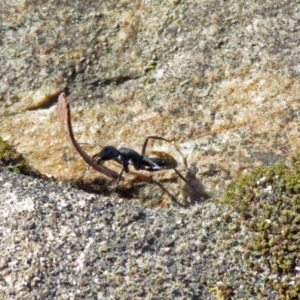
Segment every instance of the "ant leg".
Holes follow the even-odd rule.
[[[166,139],[162,137],[156,136],[149,136],[145,139],[142,150],[138,164],[138,169],[141,169],[141,166],[143,158],[144,158],[146,149],[148,142],[149,139],[163,140],[168,142],[172,142],[171,141]]]
[[[144,156],[146,151],[147,144],[149,139],[152,139],[163,140],[170,143],[174,141],[175,140],[169,140],[159,136],[148,136],[145,141],[143,146],[141,156]],[[176,150],[180,153],[183,158],[183,161],[186,168],[187,168],[187,164],[186,157],[184,157],[184,156],[179,148],[175,142],[174,145],[174,146]]]
[[[118,176],[118,177],[115,183],[114,184],[113,188],[112,189],[112,193],[110,194],[113,194],[121,178],[124,171],[124,168],[122,168],[122,170]]]
[[[174,170],[181,179],[187,184],[196,192],[198,191],[187,181],[187,180],[175,167]]]
[[[163,140],[168,142],[170,143],[171,141],[162,137],[158,136],[148,136],[145,141],[143,146],[141,155],[142,157],[145,153],[149,138],[150,139]]]
[[[171,141],[162,137],[158,136],[148,136],[145,141],[143,146],[140,160],[139,165],[139,167],[145,154],[146,149],[149,138],[150,139],[162,140],[170,143]],[[191,187],[191,189],[197,192],[197,191],[188,181],[177,169],[173,167],[173,168],[179,177],[187,184]],[[179,149],[175,143],[175,147],[177,151],[181,154],[182,154],[180,150]],[[186,160],[184,157],[184,162],[186,166]],[[171,166],[170,169],[172,168]],[[150,171],[149,169],[148,171]]]

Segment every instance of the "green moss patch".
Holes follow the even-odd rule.
[[[3,166],[7,166],[9,170],[10,170],[15,173],[22,173],[27,174],[32,172],[31,168],[28,165],[25,159],[24,159],[22,155],[13,150],[11,146],[10,146],[4,141],[0,138],[0,167]]]
[[[292,159],[291,164],[281,164],[269,167],[260,168],[255,170],[250,174],[241,178],[233,185],[228,190],[223,201],[233,207],[240,217],[240,226],[245,226],[246,230],[249,230],[249,239],[244,243],[246,256],[245,254],[244,258],[247,263],[255,272],[259,272],[267,274],[265,284],[266,288],[272,289],[279,294],[280,299],[299,299],[300,291],[300,154]]]

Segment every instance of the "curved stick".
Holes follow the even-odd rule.
[[[61,93],[59,96],[58,101],[57,111],[58,115],[61,125],[61,127],[67,138],[69,142],[73,147],[77,153],[81,156],[86,163],[97,171],[111,178],[116,179],[119,177],[118,173],[114,171],[109,169],[102,165],[98,165],[95,160],[92,159],[79,145],[75,139],[74,136],[71,123],[71,118],[70,105],[66,97],[65,93]]]

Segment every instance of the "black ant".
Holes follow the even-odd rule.
[[[149,139],[163,140],[168,142],[172,142],[160,136],[148,136],[144,142],[141,154],[130,148],[120,148],[118,149],[112,146],[106,146],[97,154],[91,157],[83,150],[75,139],[74,136],[71,123],[71,117],[70,106],[65,94],[61,92],[58,102],[58,114],[62,127],[62,129],[66,135],[70,143],[78,154],[82,157],[87,164],[99,172],[111,178],[116,179],[116,180],[114,189],[118,184],[122,176],[123,172],[128,173],[129,171],[129,164],[132,164],[136,170],[143,170],[153,172],[169,169],[174,169],[178,176],[194,190],[193,186],[186,179],[176,168],[178,164],[174,157],[165,152],[157,151],[152,151],[150,155],[145,154],[146,149]],[[122,170],[119,174],[116,172],[103,166],[103,161],[113,160],[123,166]]]
[[[181,179],[185,182],[193,189],[194,189],[191,185],[186,179],[176,168],[178,164],[174,157],[169,154],[165,152],[159,151],[152,151],[149,156],[145,154],[147,146],[149,139],[162,140],[172,142],[162,137],[156,136],[148,136],[145,140],[143,146],[141,154],[132,149],[123,147],[118,149],[113,146],[105,146],[100,152],[96,154],[92,157],[96,162],[98,164],[102,164],[104,161],[113,160],[123,166],[122,170],[119,175],[115,183],[115,187],[117,186],[122,176],[123,172],[128,173],[129,171],[129,164],[132,164],[136,170],[143,170],[153,172],[169,169],[173,169]]]

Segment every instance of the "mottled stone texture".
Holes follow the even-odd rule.
[[[145,136],[153,134],[176,140],[181,154],[171,144],[155,143],[154,148],[170,152],[179,162],[179,168],[184,174],[187,167],[193,166],[199,180],[210,193],[221,191],[231,179],[257,165],[266,165],[283,160],[297,151],[299,143],[298,125],[299,121],[299,36],[298,32],[299,6],[295,1],[269,1],[256,2],[242,1],[60,1],[37,3],[33,1],[5,1],[1,5],[2,12],[1,67],[0,108],[1,118],[0,136],[12,145],[27,158],[31,165],[43,174],[61,180],[81,181],[88,185],[97,180],[105,184],[103,176],[87,169],[82,160],[70,150],[57,122],[56,109],[56,96],[65,87],[69,88],[75,134],[79,142],[93,144],[85,149],[92,155],[101,148],[94,144],[132,147],[140,152]],[[136,181],[141,181],[138,173],[132,172],[120,185],[120,189],[137,188]],[[159,175],[159,180],[177,178],[170,170]],[[169,188],[175,192],[180,188],[178,182]],[[119,171],[120,167],[110,163],[109,167]]]
[[[196,202],[207,193],[215,197],[221,195],[228,184],[255,167],[288,160],[299,149],[300,95],[299,75],[300,71],[300,2],[279,0],[239,1],[185,0],[145,1],[137,0],[69,1],[1,0],[0,7],[0,60],[0,137],[25,157],[31,166],[44,176],[57,181],[71,182],[85,188],[107,192],[112,183],[110,179],[90,169],[70,147],[60,128],[56,111],[57,95],[67,87],[72,111],[72,120],[76,138],[91,156],[105,145],[129,147],[140,151],[146,135],[158,135],[176,141],[176,144],[161,142],[150,143],[149,149],[166,151],[178,159],[178,168],[199,191],[198,195],[192,194],[172,170],[149,174],[133,171],[124,175],[116,194],[116,198],[123,196],[152,204],[169,201],[171,193],[174,200],[183,205]],[[202,288],[194,288],[194,280],[186,293],[170,294],[170,298],[199,299]],[[45,280],[37,270],[35,274],[37,285]],[[119,172],[120,166],[112,162],[105,165]],[[99,299],[113,295],[119,299],[110,288]],[[97,245],[99,254],[105,245]],[[153,183],[153,179],[160,182],[162,187]],[[76,249],[85,246],[74,244]],[[133,280],[130,273],[126,280]],[[163,299],[169,299],[167,291]],[[40,238],[36,232],[33,239]],[[107,272],[107,281],[112,280]]]

